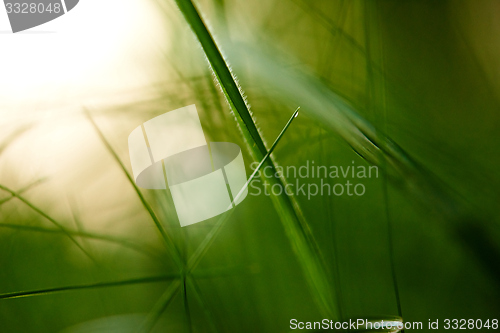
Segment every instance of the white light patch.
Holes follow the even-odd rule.
[[[104,99],[127,89],[144,87],[156,80],[158,50],[169,43],[160,14],[151,1],[137,0],[82,0],[73,10],[54,20],[37,27],[15,34],[11,32],[8,18],[4,5],[0,6],[0,41],[2,48],[0,55],[0,113],[3,121],[24,112],[46,111],[51,108],[56,108],[81,105],[90,101]]]

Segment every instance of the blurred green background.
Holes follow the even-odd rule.
[[[426,332],[428,319],[498,319],[500,276],[498,201],[500,118],[500,2],[493,0],[446,1],[344,0],[234,0],[200,1],[195,3],[244,93],[254,120],[268,149],[298,105],[302,110],[271,155],[275,165],[300,167],[308,162],[328,166],[379,166],[380,177],[362,180],[367,192],[362,196],[294,196],[318,245],[316,254],[321,255],[335,310],[332,314],[315,301],[318,293],[311,289],[301,253],[293,246],[295,239],[283,229],[284,215],[267,195],[249,196],[233,212],[185,284],[153,221],[113,154],[130,170],[127,142],[128,133],[145,121],[176,108],[196,104],[206,136],[212,141],[236,142],[242,147],[248,175],[254,158],[221,91],[207,63],[204,52],[174,1],[151,2],[169,37],[150,50],[154,65],[153,83],[126,91],[120,90],[98,105],[72,100],[68,103],[78,111],[49,122],[25,119],[2,123],[0,194],[0,294],[0,332],[135,332],[150,325],[153,332],[290,332],[290,319],[301,321],[338,320],[402,315],[406,322],[422,321]],[[168,191],[140,190],[176,246],[184,263],[190,258],[220,217],[181,229]],[[28,164],[23,158],[24,148],[40,140],[44,142]],[[51,289],[64,289],[20,298],[10,298],[10,293]],[[179,282],[177,292],[170,297],[164,292]],[[318,178],[302,180],[306,183],[321,183]],[[55,167],[38,168],[39,163]]]

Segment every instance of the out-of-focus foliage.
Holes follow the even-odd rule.
[[[263,142],[268,149],[298,104],[303,109],[273,153],[273,164],[284,167],[311,164],[328,166],[379,165],[379,178],[362,179],[367,192],[362,196],[295,196],[326,265],[325,277],[340,319],[398,315],[400,305],[404,320],[427,323],[429,319],[490,319],[499,314],[498,239],[499,168],[500,86],[498,28],[500,11],[496,1],[283,0],[269,1],[219,0],[194,3],[240,83]],[[162,44],[157,73],[160,83],[125,96],[123,102],[88,108],[98,130],[82,114],[59,126],[65,128],[79,124],[84,142],[66,153],[90,147],[88,158],[56,175],[44,175],[2,164],[0,210],[0,291],[6,298],[10,293],[60,288],[64,290],[21,298],[0,299],[1,332],[125,332],[152,327],[154,332],[288,332],[292,317],[300,321],[322,320],[325,312],[311,289],[304,263],[282,223],[283,214],[267,195],[249,196],[231,214],[189,278],[183,279],[177,261],[187,263],[220,217],[180,229],[169,192],[140,190],[174,244],[179,258],[165,244],[147,210],[112,154],[122,161],[128,173],[127,135],[139,124],[161,113],[195,103],[209,141],[232,141],[243,147],[248,175],[251,171],[252,147],[243,138],[231,110],[210,71],[202,48],[174,1],[157,0],[171,39]],[[6,137],[0,151],[17,151],[16,142],[37,129]],[[321,185],[321,179],[311,177],[300,182]],[[18,124],[10,124],[8,133],[17,133]],[[295,184],[297,176],[285,180]]]

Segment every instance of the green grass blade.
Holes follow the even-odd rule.
[[[199,40],[204,51],[223,92],[229,104],[235,115],[240,116],[242,120],[239,124],[247,129],[243,132],[248,132],[251,138],[250,142],[254,142],[263,157],[267,152],[266,148],[262,140],[239,88],[209,31],[197,11],[193,4],[190,0],[175,0],[176,3]]]
[[[174,279],[179,276],[172,274],[171,275],[157,276],[124,280],[111,282],[105,282],[68,286],[34,290],[28,291],[24,291],[0,294],[0,299],[8,299],[28,297],[53,294],[57,293],[80,290],[84,290],[102,288],[123,286],[139,284],[152,283],[167,281]]]
[[[233,213],[233,209],[229,209],[224,212],[212,229],[209,232],[191,257],[188,263],[188,272],[194,270],[217,236],[225,223]],[[293,121],[298,115],[300,107],[295,110],[295,111],[281,132],[278,136],[268,152],[261,161],[237,195],[233,199],[231,205],[238,200],[241,195],[256,176],[275,148]]]
[[[191,315],[187,293],[187,277],[188,276],[184,275],[182,283],[182,287],[183,301],[184,309],[186,316],[186,320],[188,328],[188,332],[191,333],[193,332],[192,322]]]
[[[36,186],[46,181],[46,178],[41,178],[23,188],[16,192],[19,194],[22,194],[26,192]],[[8,202],[12,199],[16,197],[15,196],[11,194],[10,197],[0,200],[0,206]]]
[[[170,251],[173,258],[177,265],[182,269],[184,266],[180,253],[175,244],[158,218],[154,212],[152,208],[143,195],[130,174],[119,157],[116,153],[87,110],[84,110],[90,122],[101,140],[109,152],[117,162],[135,191],[145,209],[146,209],[164,240],[168,250]]]
[[[282,99],[282,101],[300,103],[302,109],[319,122],[340,136],[353,150],[370,164],[385,169],[385,174],[392,185],[410,198],[423,209],[430,210],[439,214],[442,225],[457,237],[458,241],[465,245],[474,253],[481,264],[500,285],[500,251],[494,247],[488,220],[476,212],[464,198],[458,197],[456,192],[427,168],[418,162],[388,136],[361,115],[355,107],[338,93],[306,69],[296,70],[285,66],[274,57],[268,56],[247,45],[241,43],[227,51],[233,60],[235,68],[252,67],[252,76],[262,83],[272,88],[274,93]]]
[[[188,273],[189,273],[195,269],[214,241],[225,223],[233,213],[235,209],[231,209],[231,210],[224,212],[220,218],[218,219],[216,223],[207,234],[200,245],[197,248],[189,260],[187,265],[187,269]]]
[[[88,257],[95,262],[95,260],[67,230],[64,226],[39,208],[33,204],[17,192],[14,191],[7,187],[0,185],[0,189],[9,193],[14,197],[18,199],[24,203],[24,204],[43,217],[59,228],[81,251]]]
[[[293,249],[303,269],[306,279],[310,285],[313,296],[320,310],[331,318],[338,318],[338,312],[333,301],[333,292],[328,279],[326,265],[320,250],[308,224],[303,215],[295,198],[284,195],[278,196],[271,195],[271,198]],[[178,6],[193,31],[197,37],[225,96],[234,114],[252,155],[255,160],[260,161],[267,154],[267,150],[238,86],[212,36],[193,3],[189,0],[175,0]],[[285,180],[278,178],[269,178],[271,185],[276,184],[285,185]],[[272,160],[267,163],[272,169],[273,173],[277,172]]]

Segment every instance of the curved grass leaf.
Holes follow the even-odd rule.
[[[454,193],[444,182],[415,160],[389,137],[363,117],[352,105],[320,80],[305,69],[299,70],[286,67],[271,56],[259,52],[245,44],[239,44],[234,48],[228,49],[234,66],[239,69],[251,65],[252,75],[272,88],[283,101],[299,103],[304,111],[339,135],[354,151],[369,163],[383,168],[386,175],[391,184],[413,199],[419,205],[440,215],[443,226],[447,228],[476,255],[485,270],[490,272],[493,278],[500,284],[500,252],[489,235],[486,223],[472,211],[471,207]],[[462,230],[474,230],[473,235]]]

